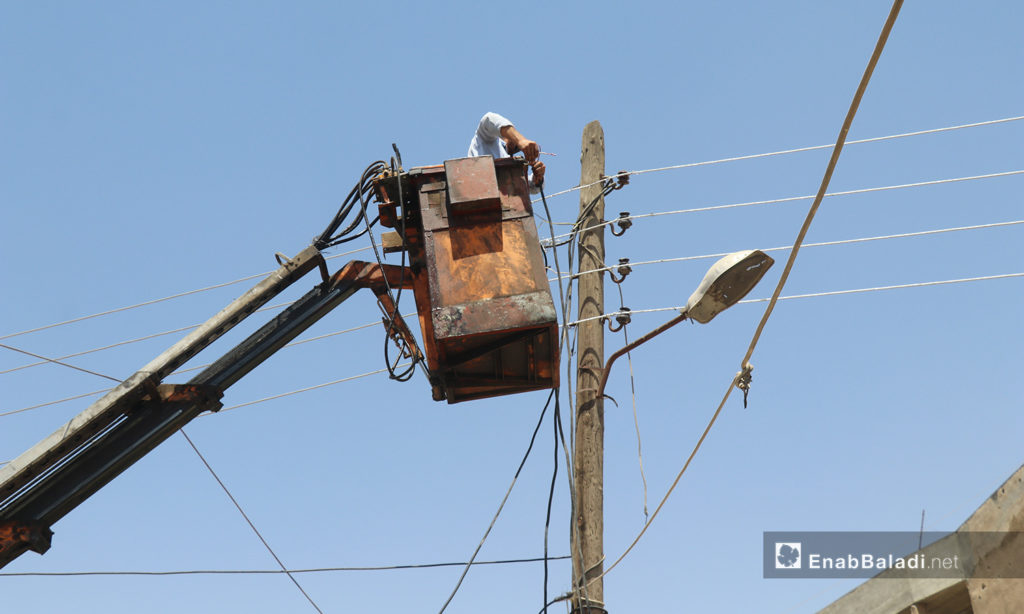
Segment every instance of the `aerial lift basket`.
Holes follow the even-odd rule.
[[[415,168],[407,172],[387,172],[373,181],[382,224],[399,230],[397,235],[385,236],[385,252],[407,250],[427,364],[436,401],[445,398],[449,403],[555,387],[558,382],[558,330],[557,319],[533,215],[525,163],[520,159],[483,157],[452,159],[439,166]]]

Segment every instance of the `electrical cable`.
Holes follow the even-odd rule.
[[[627,219],[632,221],[645,218],[669,215],[676,215],[762,205],[783,203],[814,199],[816,195],[806,195],[772,199],[749,201],[660,212],[631,215],[627,218],[617,218],[597,223],[593,228],[601,227],[613,224],[623,219]],[[985,174],[899,184],[833,192],[825,194],[826,197],[844,196],[902,189],[930,186],[1019,175],[1024,173],[1024,169],[990,173]],[[568,237],[572,233],[565,233],[555,238]],[[592,229],[588,227],[579,230],[583,231]]]
[[[213,285],[135,304],[78,317],[72,319],[0,336],[0,340],[31,333],[145,306],[219,288],[265,276],[274,271],[268,271]],[[656,168],[631,171],[609,177],[613,179],[623,175],[640,174],[668,170],[710,165],[743,160],[761,158],[828,148],[835,144],[829,144],[713,160]],[[875,142],[992,125],[1023,120],[1023,115],[937,128],[850,141],[846,145]],[[591,184],[575,186],[550,195],[554,197],[595,185],[601,182],[595,182]],[[327,256],[327,260],[370,249],[368,246],[340,254]]]
[[[313,342],[322,340],[382,325],[381,321],[376,321],[345,329],[316,336],[286,344],[280,349],[291,348]],[[184,369],[180,369],[172,373],[172,375],[178,374],[182,374],[203,369],[212,365],[214,363],[208,363]],[[404,314],[403,317],[413,317],[416,313]]]
[[[733,377],[721,401],[689,456],[670,487],[649,519],[633,541],[617,559],[599,575],[587,582],[587,584],[605,576],[612,570],[629,554],[651,525],[683,476],[720,414],[734,387],[740,387],[744,375],[749,374],[751,368],[749,361],[766,323],[773,311],[799,252],[800,246],[823,199],[842,150],[843,145],[871,76],[902,6],[904,0],[894,0],[893,4],[857,89],[845,118],[816,197],[801,227],[781,277],[772,296],[744,357],[740,364],[742,370]],[[743,388],[746,399],[747,388]]]
[[[1024,272],[953,279],[899,284],[871,287],[780,296],[778,300],[789,300],[866,293],[902,289],[906,289],[1013,278],[1024,277]],[[384,372],[386,370],[381,369],[318,385],[260,399],[221,409],[220,412],[271,400]],[[83,393],[73,396],[0,413],[0,417],[7,416],[111,391],[109,388]],[[683,305],[648,309],[631,309],[630,315],[671,311],[679,311]],[[583,322],[620,315],[622,313],[617,311],[587,318],[568,322],[562,328],[571,328]],[[736,304],[748,304],[770,301],[769,297],[768,298],[745,299]]]
[[[546,510],[543,540],[543,589],[542,602],[543,606],[542,611],[546,614],[547,610],[548,596],[549,566],[549,532],[553,500],[558,475],[559,459],[558,433],[560,420],[558,402],[553,413],[553,450],[554,454],[553,463],[553,469],[549,489]]]
[[[394,338],[395,320],[399,309],[399,305],[405,273],[405,252],[402,253],[401,278],[399,284],[398,297],[394,293],[384,269],[385,265],[374,236],[371,229],[371,224],[366,213],[368,203],[365,192],[361,191],[358,194],[358,202],[363,213],[361,218],[365,225],[365,232],[369,237],[374,255],[381,271],[386,292],[393,306],[392,314],[386,314],[387,326],[384,338],[384,355],[385,363],[390,379],[402,382],[409,381],[414,374],[416,365],[419,361],[417,356],[402,336],[400,349],[403,356],[412,356],[413,360],[405,371],[396,373],[398,358],[393,365],[389,356],[390,347],[389,342]],[[402,201],[401,188],[400,163],[396,166],[396,160],[392,157],[392,171],[398,174],[399,204],[403,206],[400,231],[403,241],[405,236],[405,209]],[[368,167],[360,181],[371,186],[373,175],[378,175],[389,167],[380,161],[380,167]],[[393,144],[396,155],[400,158],[397,147]]]
[[[436,563],[405,564],[374,566],[346,566],[280,570],[280,569],[210,570],[135,571],[90,571],[68,572],[0,572],[0,577],[67,577],[90,576],[165,576],[188,575],[254,575],[299,574],[334,572],[367,572],[424,569],[463,566],[466,562],[438,562]],[[502,565],[532,563],[544,561],[539,557],[535,557],[472,562],[473,566]],[[571,559],[570,555],[551,556],[548,560],[562,560]]]
[[[542,184],[539,189],[553,245],[552,253],[558,280],[560,305],[563,324],[568,318],[568,310],[571,305],[571,294],[572,284],[570,283],[566,291],[562,288],[560,267],[557,250],[558,245],[554,245],[554,228]],[[565,441],[560,412],[559,395],[555,397],[555,419],[566,460],[567,475],[570,498],[570,510],[571,518],[575,518],[578,511],[575,488],[575,468],[573,464],[573,456]],[[571,359],[576,337],[569,347],[569,358],[566,362],[566,376],[569,398],[573,398],[572,387],[572,374]],[[587,206],[581,208],[581,213],[574,228],[586,218],[604,195],[604,188]],[[580,560],[583,561],[582,545],[577,531],[572,530],[570,549],[575,548]],[[559,354],[560,356],[568,338],[568,326],[563,325],[559,340]],[[573,249],[575,242],[570,238],[568,252],[568,261],[570,276],[573,266]],[[587,602],[589,603],[586,584],[582,588]],[[575,406],[571,414],[571,420],[575,423]],[[546,600],[547,583],[545,574],[544,592]],[[549,507],[551,502],[549,497]]]
[[[823,297],[902,289],[915,288],[1011,278],[1024,277],[1024,272],[1012,273],[933,281],[871,287],[780,296],[778,300],[786,300]],[[631,315],[669,311],[678,311],[685,309],[685,305],[648,309],[630,309]],[[580,323],[620,315],[621,312],[611,312],[598,316],[589,317],[569,323],[565,326],[574,326]],[[770,297],[768,298],[746,299],[739,301],[737,305],[765,302],[771,301]]]
[[[637,446],[639,469],[642,482],[643,498],[643,510],[645,522],[649,519],[648,506],[648,486],[643,464],[641,432],[639,425],[635,379],[633,366],[631,358],[631,351],[626,352],[629,370],[631,390],[631,401],[634,420],[635,430],[637,438]],[[629,321],[627,320],[621,326],[624,338],[624,347],[628,347],[630,343],[628,335],[628,327]],[[624,295],[621,282],[617,286],[620,296],[620,306],[625,305]]]
[[[223,408],[216,413],[219,413],[282,398],[342,383],[369,376],[386,372],[387,369],[376,370],[320,384],[299,389],[246,402]],[[408,366],[406,365],[398,365],[399,367]]]
[[[287,568],[262,535],[233,495],[223,482],[183,428],[180,428],[180,432],[197,455],[205,467],[221,488],[258,538],[280,567],[302,594],[318,613],[324,614],[320,608]]]
[[[79,399],[108,392],[113,388],[106,388],[79,394],[73,396],[25,407],[0,413],[0,417],[8,416],[33,410],[48,406]]]
[[[533,431],[528,447],[502,500],[488,527],[462,572],[454,588],[440,609],[439,614],[443,613],[455,597],[476,557],[489,535],[502,511],[531,452],[545,415],[552,399],[557,397],[557,389],[552,389],[547,401],[544,406],[536,426]]]
[[[831,148],[835,146],[835,143],[803,147],[763,153],[744,155],[718,159],[631,171],[625,171],[609,177],[614,179],[618,177],[721,164],[731,162],[763,158]],[[1005,118],[895,134],[849,141],[847,145],[863,144],[952,131],[969,128],[980,127],[1023,120],[1024,116],[1013,116]],[[575,186],[550,195],[554,197],[596,185],[601,181]]]
[[[804,244],[804,247],[821,247],[902,238],[906,238],[963,231],[996,228],[1024,224],[1024,220],[1012,220],[1008,221],[885,235]],[[63,360],[106,350],[196,328],[200,325],[191,325],[140,337],[57,357],[55,360]],[[716,253],[632,262],[630,266],[637,266],[715,258],[719,258],[731,252]],[[374,326],[381,322],[379,321],[289,344],[284,347],[289,347]],[[0,371],[0,375],[47,364],[52,361],[41,360]],[[572,274],[562,275],[560,279],[572,279],[584,274],[614,270],[615,265]],[[770,248],[762,248],[766,252],[789,250],[793,246],[779,246]],[[283,303],[260,308],[256,313],[281,307]],[[175,373],[184,373],[201,367],[180,370]],[[410,317],[415,314],[403,314],[403,317]],[[555,277],[548,280],[555,281]]]
[[[1024,224],[1024,220],[1012,220],[1010,221],[919,231],[876,236],[837,240],[804,244],[802,248],[833,246],[902,238],[909,238],[964,231],[997,228]],[[679,262],[723,257],[733,252],[716,253],[633,262],[628,263],[631,267],[655,264]],[[603,272],[615,270],[618,265],[613,265],[578,273],[576,277],[589,273]],[[792,249],[792,245],[760,249],[765,252],[782,251]],[[549,278],[549,282],[555,280]]]
[[[56,360],[63,360],[112,349],[126,345],[137,343],[145,341],[162,336],[178,333],[197,328],[203,324],[197,324],[178,328],[118,342],[108,345],[77,352],[58,357]],[[52,361],[45,360],[21,365],[0,371],[0,375],[47,364]],[[253,313],[259,313],[276,309],[291,304],[287,302],[282,302],[265,306],[252,312]],[[186,371],[177,371],[174,373],[181,373]]]
[[[0,336],[0,341],[10,338],[46,330],[50,328],[128,310],[221,288],[269,274],[274,271],[266,271],[206,287],[135,304],[81,316]],[[830,147],[834,144],[818,145],[781,150],[723,159],[627,172],[610,176],[613,179],[621,176],[720,164],[724,163],[786,155],[786,154]],[[848,141],[848,145],[881,141],[986,126],[1024,120],[1024,115],[1006,118],[915,131]],[[600,182],[584,185],[578,185],[553,193],[552,197],[588,187]],[[328,260],[371,249],[367,247],[326,257]]]
[[[283,570],[287,573],[287,569],[276,554],[263,537],[244,511],[240,505],[187,434],[183,427],[180,431],[207,469],[227,495],[254,532]],[[100,373],[83,369],[67,363],[50,360],[56,364],[88,373],[100,377],[106,378],[121,383],[116,378]],[[295,585],[317,611],[322,614],[322,611],[291,574],[287,575]],[[0,346],[32,355],[39,358],[46,358],[39,355],[0,344]]]
[[[41,359],[46,362],[63,366],[74,370],[101,377],[120,383],[122,380],[64,362],[11,346],[4,344],[0,344],[0,347],[37,358]]]
[[[372,190],[372,181],[374,177],[384,171],[387,167],[384,161],[378,160],[371,163],[362,173],[359,180],[346,197],[338,211],[325,229],[313,242],[313,246],[321,250],[352,240],[369,232],[370,227],[377,222],[376,217],[372,222],[368,219],[365,205],[364,205],[366,194]],[[343,230],[339,231],[339,227],[346,221],[357,202],[363,205],[357,211],[356,216]],[[355,235],[351,234],[365,221],[366,228]]]
[[[403,373],[396,375],[389,356],[390,346],[388,342],[393,337],[402,294],[405,283],[407,250],[401,249],[400,266],[401,270],[397,294],[392,298],[393,306],[392,312],[388,317],[388,323],[384,341],[385,364],[389,365],[389,378],[402,382],[407,381],[414,375],[416,362],[420,359],[402,336],[401,355],[413,357],[412,365]],[[391,143],[396,156],[391,158],[392,171],[398,176],[396,180],[398,188],[398,203],[402,210],[402,214],[397,219],[399,226],[398,231],[403,243],[406,239],[406,226],[407,212],[404,197],[401,176],[402,170],[401,156],[396,144]]]
[[[147,306],[187,296],[220,288],[270,275],[276,271],[266,271],[266,272],[250,275],[230,281],[200,288],[126,306],[103,311],[25,330],[0,336],[0,340],[37,332],[78,322]],[[326,261],[370,249],[369,246],[325,257]]]

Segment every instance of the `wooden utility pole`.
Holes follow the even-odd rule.
[[[604,322],[598,318],[578,324],[577,383],[575,436],[575,508],[570,540],[573,563],[574,614],[604,614],[603,579],[587,582],[603,573],[603,485],[604,423],[603,400],[596,395],[604,363]],[[586,228],[604,221],[604,200],[601,196],[605,159],[603,130],[599,122],[593,121],[585,126],[582,139],[581,168],[581,185],[587,186],[580,191],[581,227]],[[603,272],[580,275],[577,286],[580,320],[602,315],[604,310]],[[590,271],[604,267],[604,226],[581,232],[579,240],[579,271]],[[588,208],[596,198],[596,204],[587,212]]]

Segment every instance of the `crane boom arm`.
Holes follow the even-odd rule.
[[[312,246],[282,264],[280,268],[44,440],[0,469],[0,568],[30,549],[43,554],[49,547],[53,524],[201,413],[220,409],[224,391],[362,287],[372,289],[395,317],[395,326],[417,352],[410,332],[387,298],[386,287],[411,286],[412,276],[400,267],[353,261],[328,278],[323,256]],[[184,385],[164,384],[163,379],[299,278],[319,266],[325,280]]]

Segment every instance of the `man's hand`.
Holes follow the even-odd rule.
[[[539,156],[541,149],[537,143],[525,137],[513,126],[506,126],[501,129],[500,135],[506,141],[506,149],[510,156],[517,152],[522,151],[526,159],[531,162],[536,161]]]
[[[546,169],[544,163],[539,160],[535,160],[530,163],[533,173],[533,184],[539,187],[542,186]]]
[[[514,144],[517,151],[522,151],[526,159],[531,162],[536,161],[540,153],[540,146],[534,141],[524,138],[523,137],[520,141]]]

